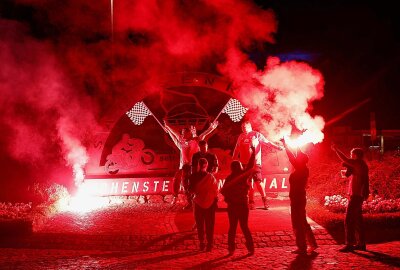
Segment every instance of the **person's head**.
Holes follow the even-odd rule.
[[[248,121],[244,121],[241,126],[242,127],[242,131],[246,133],[248,133],[252,131],[252,126],[250,122]]]
[[[203,172],[207,171],[208,163],[207,159],[203,158],[200,158],[199,161],[199,171],[203,171]]]
[[[208,151],[208,145],[207,141],[203,140],[202,140],[198,142],[200,143],[199,144],[200,152],[205,153]]]
[[[127,143],[129,141],[130,137],[130,135],[126,133],[125,132],[122,136],[122,141]]]
[[[231,173],[233,174],[237,174],[242,172],[243,171],[243,167],[241,162],[239,160],[235,160],[231,162]]]
[[[181,136],[185,139],[190,139],[192,137],[191,132],[189,128],[185,127],[186,128],[182,128],[181,132]]]
[[[351,158],[354,159],[363,159],[364,155],[364,151],[360,148],[353,148],[350,153],[351,154]]]

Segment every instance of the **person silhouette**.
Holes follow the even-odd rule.
[[[288,158],[294,169],[294,170],[289,177],[290,189],[289,193],[291,213],[292,226],[295,236],[297,249],[291,252],[295,254],[305,255],[309,252],[312,253],[318,246],[314,235],[310,226],[307,221],[306,212],[306,190],[309,174],[309,170],[307,166],[308,160],[308,156],[302,152],[300,148],[297,148],[296,154],[291,151],[286,143],[285,139],[281,139],[282,142],[286,151]],[[308,252],[307,249],[307,241],[309,245]]]

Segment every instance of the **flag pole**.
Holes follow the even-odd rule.
[[[222,113],[224,109],[225,109],[227,105],[230,101],[232,99],[231,97],[219,113],[216,117],[213,122],[216,122],[219,117]]]
[[[144,106],[147,108],[147,109],[157,122],[162,128],[165,132],[167,132],[165,128],[158,119],[148,107],[143,101]]]

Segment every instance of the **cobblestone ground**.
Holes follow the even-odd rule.
[[[105,251],[38,249],[0,249],[0,269],[214,269],[336,269],[400,269],[400,242],[389,242],[389,243],[369,245],[367,252],[341,253],[337,251],[339,245],[322,245],[317,249],[318,253],[308,256],[302,256],[291,254],[292,248],[285,247],[263,248],[258,248],[253,256],[248,256],[244,250],[239,250],[232,256],[227,256],[226,249],[215,249],[210,252],[199,252],[194,250],[166,251],[149,252]]]
[[[247,256],[243,237],[238,229],[236,254],[227,257],[227,233],[228,224],[227,215],[222,206],[216,217],[215,242],[212,252],[199,252],[196,232],[192,231],[193,217],[191,212],[182,210],[182,203],[172,206],[156,197],[148,204],[140,204],[133,200],[122,205],[85,214],[61,213],[54,216],[36,228],[32,235],[17,237],[13,236],[0,238],[0,269],[208,269],[212,268],[225,269],[384,269],[399,268],[400,241],[368,245],[368,251],[344,254],[337,251],[340,247],[324,228],[310,220],[315,235],[319,244],[318,253],[311,256],[297,256],[290,253],[295,247],[294,237],[291,228],[288,201],[277,199],[271,201],[271,208],[266,211],[259,208],[250,212],[249,226],[252,231],[256,248],[255,255]]]

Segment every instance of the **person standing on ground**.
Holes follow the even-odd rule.
[[[262,177],[262,164],[261,166],[262,157],[261,148],[263,144],[269,145],[279,150],[283,150],[283,148],[271,142],[264,137],[261,133],[257,131],[253,131],[251,123],[248,121],[244,121],[242,124],[242,129],[243,133],[240,134],[237,141],[233,154],[233,159],[241,162],[244,168],[248,164],[252,152],[250,149],[253,139],[255,139],[255,167],[252,176],[254,183],[261,195],[265,210],[269,208],[265,192],[261,185]],[[249,205],[250,209],[255,209],[254,202],[254,189],[251,184],[249,191]]]
[[[290,162],[295,170],[289,176],[290,189],[289,193],[291,212],[291,217],[292,225],[296,240],[297,249],[292,252],[293,254],[307,255],[307,241],[309,244],[308,252],[312,253],[318,246],[314,235],[310,226],[307,221],[306,214],[306,188],[309,175],[309,170],[307,166],[308,160],[308,156],[299,149],[301,148],[297,148],[296,155],[288,148],[285,139],[281,139]]]
[[[367,199],[369,195],[369,169],[364,159],[364,151],[360,148],[353,148],[350,153],[350,159],[333,144],[331,148],[335,151],[338,156],[344,163],[343,165],[348,168],[350,174],[348,188],[349,202],[346,210],[345,223],[345,246],[338,251],[349,252],[353,250],[366,250],[365,235],[363,224],[362,207],[363,201]],[[357,245],[356,242],[356,235],[357,239]]]
[[[249,211],[248,198],[248,193],[250,186],[249,179],[251,182],[251,175],[252,175],[255,162],[255,153],[256,151],[254,146],[250,146],[251,152],[252,152],[245,169],[243,169],[241,162],[237,160],[232,161],[231,166],[231,173],[226,179],[224,185],[221,190],[221,193],[224,197],[224,199],[227,204],[227,209],[229,221],[228,242],[228,247],[229,255],[233,255],[236,246],[235,241],[236,232],[238,223],[239,223],[244,236],[246,240],[246,246],[250,255],[254,254],[254,244],[252,236],[248,226]]]
[[[179,169],[176,173],[174,177],[173,184],[173,196],[172,204],[175,204],[177,201],[181,183],[182,183],[185,189],[185,193],[187,197],[187,205],[183,208],[187,209],[191,208],[192,203],[188,191],[187,193],[188,179],[191,173],[191,163],[193,154],[199,151],[199,147],[198,142],[202,140],[216,128],[219,122],[212,122],[209,128],[200,135],[198,137],[196,133],[196,129],[193,125],[189,128],[183,128],[180,135],[164,122],[166,131],[170,136],[174,143],[180,151],[180,164]]]
[[[211,251],[213,246],[213,241],[215,218],[215,214],[217,202],[218,188],[216,179],[211,173],[207,172],[208,163],[205,158],[200,158],[199,163],[199,171],[195,173],[190,177],[189,186],[189,190],[193,195],[193,201],[194,215],[197,228],[198,236],[200,243],[200,250],[203,250],[206,246],[206,251]],[[204,231],[206,235],[207,245],[205,245],[204,238]]]

